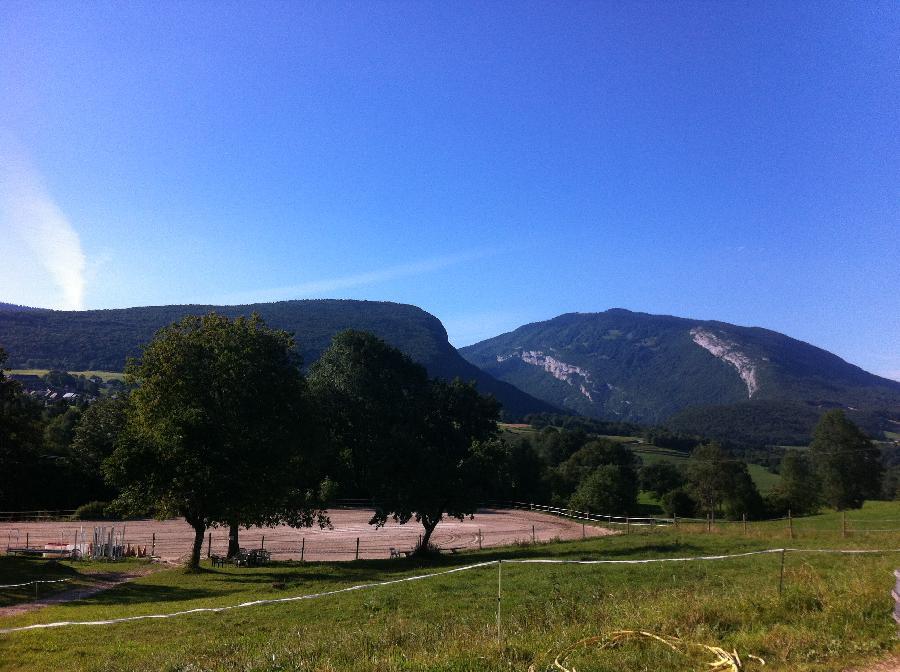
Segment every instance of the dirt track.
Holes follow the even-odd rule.
[[[333,529],[253,528],[239,532],[241,547],[257,548],[263,545],[278,559],[299,559],[305,537],[304,560],[353,560],[356,556],[356,541],[359,537],[359,558],[388,558],[392,547],[399,551],[410,550],[416,543],[423,529],[413,521],[402,526],[391,522],[379,530],[368,524],[372,509],[337,508],[329,511]],[[115,526],[117,532],[125,526],[126,544],[145,546],[163,560],[181,562],[189,552],[194,533],[182,518],[164,521],[144,520],[114,523],[106,522],[13,522],[0,524],[0,547],[25,545],[27,535],[30,546],[42,546],[47,543],[73,543],[76,533],[83,529],[89,541],[95,526]],[[490,547],[532,541],[532,525],[536,541],[582,538],[582,524],[545,514],[526,511],[483,509],[470,520],[446,519],[439,524],[431,541],[442,548],[479,548],[479,530],[483,546]],[[224,555],[227,545],[228,529],[211,529],[211,553]],[[602,536],[613,532],[602,528],[587,526],[584,532],[589,536]],[[207,550],[209,535],[204,546],[204,557]]]

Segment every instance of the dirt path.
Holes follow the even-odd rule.
[[[155,567],[150,566],[123,573],[102,573],[81,575],[83,579],[87,579],[90,583],[55,593],[44,598],[0,608],[0,618],[18,615],[34,611],[47,606],[56,605],[79,600],[104,591],[155,571]]]
[[[866,667],[856,667],[845,670],[845,672],[900,672],[900,656],[891,656],[891,657],[872,664]]]

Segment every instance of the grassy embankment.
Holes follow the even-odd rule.
[[[105,382],[112,380],[124,381],[126,375],[122,372],[115,372],[90,370],[88,371],[68,371],[69,374],[75,376],[84,376],[88,378],[95,376],[100,378]],[[48,369],[11,369],[5,371],[6,374],[19,375],[24,375],[43,376],[50,372]]]
[[[748,669],[761,669],[746,654],[762,656],[770,670],[839,670],[898,649],[896,627],[890,616],[894,567],[900,567],[900,554],[855,555],[786,554],[783,594],[779,595],[780,554],[714,561],[639,565],[503,565],[502,638],[497,640],[497,565],[416,582],[380,587],[310,600],[106,626],[77,626],[0,635],[0,667],[25,670],[64,669],[255,670],[549,670],[556,654],[580,639],[620,629],[640,629],[681,638],[685,642],[737,649]],[[565,559],[637,559],[740,552],[788,545],[805,548],[887,548],[899,546],[896,532],[854,532],[842,538],[840,515],[832,513],[795,521],[795,540],[789,541],[783,522],[753,523],[745,536],[741,526],[723,525],[712,535],[693,529],[642,528],[615,537],[489,550],[439,558],[425,565],[413,560],[288,564],[259,569],[219,569],[189,576],[176,569],[161,571],[86,600],[0,620],[0,628],[35,623],[151,614],[311,593],[445,569],[479,561],[533,557]],[[566,659],[579,670],[657,670],[661,672],[703,669],[713,656],[693,649],[687,657],[648,640],[608,650],[586,647]],[[900,503],[875,503],[849,515],[851,529],[900,527]],[[7,559],[0,559],[0,576],[5,575]]]

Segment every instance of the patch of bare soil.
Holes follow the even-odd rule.
[[[900,657],[896,655],[871,664],[867,666],[850,668],[843,672],[900,672]]]
[[[413,522],[403,525],[390,521],[380,529],[368,524],[374,510],[363,508],[335,508],[329,511],[333,529],[297,529],[284,526],[264,528],[256,527],[240,531],[240,546],[248,548],[266,548],[276,560],[301,559],[337,561],[391,557],[391,549],[402,551],[411,550],[417,543],[423,527]],[[446,517],[437,527],[431,541],[443,549],[467,549],[502,546],[533,541],[570,540],[612,534],[613,530],[592,526],[583,527],[579,522],[537,512],[519,510],[481,509],[472,519],[458,520]],[[95,527],[115,527],[118,532],[124,532],[126,543],[153,553],[163,561],[181,562],[190,550],[194,534],[192,529],[182,518],[163,521],[145,520],[121,522],[18,522],[0,523],[0,542],[11,546],[24,545],[27,539],[33,547],[52,542],[70,543],[83,533],[89,541]],[[208,531],[202,553],[225,555],[228,543],[228,529],[219,528]]]
[[[0,608],[0,617],[13,616],[33,611],[47,606],[56,605],[83,599],[155,571],[155,567],[149,566],[131,570],[127,572],[86,574],[81,576],[89,583],[55,593],[44,598]]]

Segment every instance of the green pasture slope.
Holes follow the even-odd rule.
[[[105,382],[112,380],[124,381],[126,375],[122,372],[116,372],[92,370],[86,371],[68,371],[69,374],[75,376],[84,376],[88,378],[95,376],[100,378]],[[6,374],[19,375],[24,375],[43,376],[50,372],[48,369],[11,369],[5,371]]]
[[[668,461],[679,465],[687,464],[690,460],[689,456],[684,453],[670,449],[662,448],[646,444],[631,447],[633,452],[639,455],[645,465],[663,461]],[[750,475],[762,495],[770,493],[780,480],[779,476],[769,471],[761,465],[750,463],[748,469]]]
[[[600,437],[612,441],[622,443],[629,446],[633,452],[641,457],[643,464],[647,465],[662,461],[667,461],[684,466],[689,460],[689,456],[685,453],[644,443],[641,437],[604,435]],[[766,495],[772,491],[781,478],[760,465],[750,463],[748,469],[751,477],[762,495]],[[528,436],[539,432],[531,426],[501,424],[502,429],[513,434]],[[642,503],[655,503],[655,501],[643,496]]]
[[[426,580],[389,585],[307,600],[103,626],[78,626],[0,634],[0,668],[12,670],[115,670],[224,671],[342,670],[547,671],[558,654],[583,639],[621,630],[641,630],[680,638],[686,645],[714,645],[739,652],[746,670],[837,671],[900,651],[890,593],[900,553],[859,555],[788,553],[785,557],[783,592],[779,595],[780,553],[718,560],[636,565],[502,564],[501,632],[497,632],[497,564]],[[483,561],[531,558],[582,559],[640,559],[737,553],[789,545],[798,548],[898,548],[898,531],[840,533],[840,515],[832,513],[795,521],[795,539],[789,541],[783,521],[753,524],[745,535],[741,525],[719,525],[712,534],[685,527],[632,529],[631,534],[572,542],[511,547],[442,557],[424,564],[414,560],[279,564],[259,569],[216,569],[189,576],[178,569],[165,569],[94,597],[13,617],[0,617],[0,629],[29,624],[153,614],[307,594],[440,571]],[[615,648],[579,647],[564,661],[581,672],[605,670],[656,670],[663,672],[706,669],[713,656],[695,647],[679,654],[652,640],[627,642]],[[849,515],[851,529],[900,526],[900,503],[877,503]],[[768,663],[764,669],[748,655],[761,656]],[[11,560],[0,557],[0,578]]]

